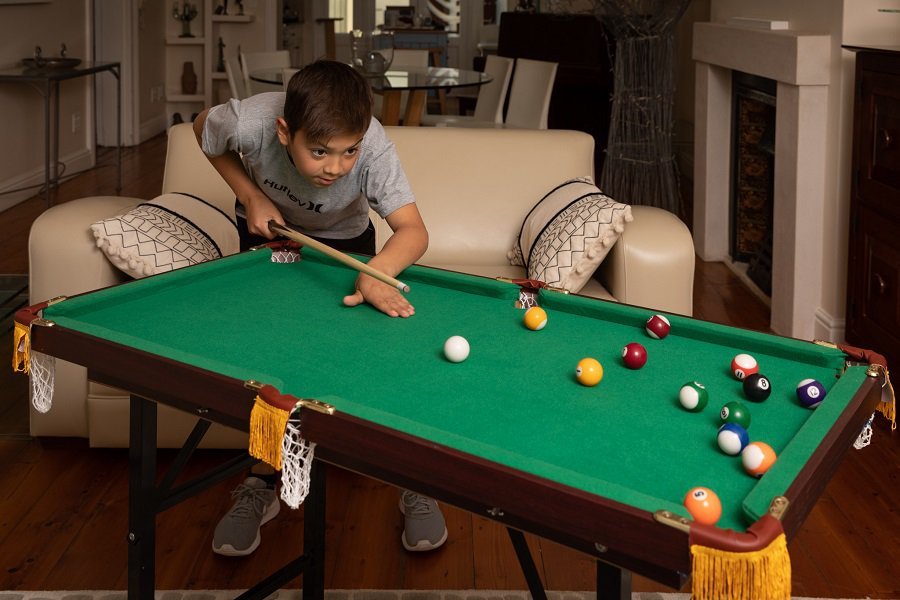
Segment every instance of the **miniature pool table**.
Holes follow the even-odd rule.
[[[798,528],[879,401],[881,372],[849,363],[841,349],[670,315],[671,333],[663,339],[651,339],[643,327],[653,310],[542,289],[536,299],[549,315],[546,327],[536,332],[523,326],[522,287],[513,283],[412,265],[401,275],[417,313],[409,319],[389,318],[366,305],[348,309],[340,301],[353,288],[356,272],[308,248],[296,263],[273,262],[273,250],[265,248],[20,311],[16,321],[31,325],[31,349],[86,366],[92,379],[128,390],[137,397],[178,407],[209,421],[247,430],[254,394],[244,383],[257,381],[299,398],[312,398],[334,406],[334,415],[301,408],[302,435],[317,445],[315,458],[393,483],[584,551],[602,561],[680,588],[691,571],[688,514],[681,503],[688,489],[702,485],[717,491],[724,514],[712,530],[740,539],[778,497],[790,502],[781,524],[789,538]],[[767,442],[778,455],[773,467],[759,479],[744,473],[740,457],[725,455],[716,444],[720,408],[731,400],[741,400],[751,413],[750,440]],[[773,385],[771,396],[763,402],[748,401],[729,366],[737,353],[751,353]],[[702,382],[711,397],[705,410],[691,413],[678,405],[679,388],[688,381]],[[795,396],[796,383],[809,377],[821,381],[828,395],[815,410],[802,407]],[[595,357],[605,369],[601,383],[590,388],[577,383],[574,370],[582,357]],[[466,361],[452,363],[442,355],[443,342],[452,335],[465,336],[472,350]],[[628,342],[639,342],[647,349],[648,363],[638,370],[624,366],[621,351]],[[669,514],[681,528],[663,522],[659,514]]]

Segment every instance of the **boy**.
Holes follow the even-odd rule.
[[[332,61],[318,61],[301,69],[291,78],[286,93],[266,93],[208,108],[199,114],[193,125],[200,147],[236,195],[236,210],[242,250],[274,238],[267,225],[270,220],[296,229],[339,250],[374,255],[368,264],[393,277],[421,257],[427,246],[427,233],[395,150],[379,122],[372,117],[372,93],[366,80],[350,66]],[[260,526],[275,517],[280,506],[275,490],[275,474],[259,467],[232,494],[237,501],[215,528],[213,551],[230,557],[251,554],[260,543]],[[448,536],[444,520],[435,501],[404,490],[400,505],[406,520],[401,542],[408,550],[429,550],[441,546]],[[391,317],[410,317],[415,309],[397,289],[360,272],[353,292],[343,298],[344,305],[353,306],[366,302]],[[368,217],[370,207],[387,221],[393,233],[376,255],[374,228]]]

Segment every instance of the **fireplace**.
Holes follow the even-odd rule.
[[[693,57],[696,62],[695,105],[694,215],[693,232],[697,253],[702,260],[733,262],[730,240],[730,201],[731,193],[733,72],[740,72],[776,82],[771,228],[771,330],[780,334],[805,339],[816,338],[816,317],[823,294],[823,249],[826,245],[824,219],[828,157],[828,99],[830,84],[831,36],[786,30],[772,31],[715,23],[695,23],[693,39]]]
[[[748,264],[746,275],[766,297],[771,295],[771,268],[775,151],[776,101],[777,83],[773,80],[733,70],[732,79],[732,150],[730,224],[730,255],[735,262]]]

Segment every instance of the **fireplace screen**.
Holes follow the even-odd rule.
[[[747,275],[766,294],[771,294],[771,272],[774,171],[775,109],[776,81],[734,71],[733,76],[732,154],[733,160],[731,179],[731,255],[733,261],[749,263]]]

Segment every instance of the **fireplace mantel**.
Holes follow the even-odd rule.
[[[696,63],[695,116],[694,215],[693,232],[698,255],[706,261],[729,261],[729,215],[732,105],[731,74],[735,70],[775,80],[777,84],[771,314],[771,327],[776,333],[809,340],[815,336],[815,314],[821,303],[823,289],[822,260],[825,237],[824,219],[827,164],[828,99],[832,58],[831,35],[786,31],[768,31],[715,23],[695,23],[693,34],[693,57]]]
[[[830,81],[830,35],[804,33],[788,30],[763,30],[716,23],[695,23],[692,57],[695,61],[756,75],[792,85],[828,85]]]

